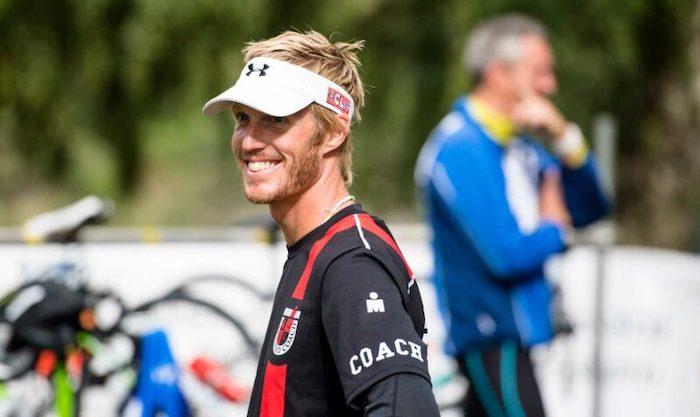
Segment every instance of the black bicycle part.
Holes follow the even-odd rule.
[[[181,288],[177,288],[164,296],[144,303],[129,311],[127,315],[137,312],[145,312],[161,303],[175,300],[188,302],[209,310],[236,328],[240,333],[250,353],[255,356],[259,353],[260,348],[257,342],[248,332],[243,324],[236,318],[229,314],[220,307],[208,302],[185,293]]]

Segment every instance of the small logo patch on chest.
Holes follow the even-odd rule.
[[[283,355],[289,350],[294,342],[301,313],[296,305],[295,309],[285,308],[284,312],[277,330],[273,343],[273,353],[278,356]]]

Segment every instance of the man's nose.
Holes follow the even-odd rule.
[[[251,150],[263,148],[266,144],[263,137],[263,133],[261,124],[257,122],[250,121],[243,132],[241,132],[242,136],[241,143],[241,150]]]
[[[550,96],[556,93],[558,88],[558,84],[555,75],[549,75],[541,80],[540,89],[541,94],[546,96]]]

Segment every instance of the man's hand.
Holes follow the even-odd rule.
[[[540,184],[539,203],[540,214],[542,219],[551,221],[563,227],[571,226],[571,217],[565,203],[563,191],[561,183],[560,173],[556,170],[549,170],[544,173],[541,185]]]
[[[529,93],[524,95],[513,111],[511,118],[514,123],[518,128],[543,136],[547,139],[554,140],[558,139],[564,136],[567,128],[567,121],[550,100],[543,96],[533,93]]]

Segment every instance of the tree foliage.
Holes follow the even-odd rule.
[[[0,200],[0,223],[11,223],[86,193],[109,195],[120,202],[120,222],[222,223],[249,212],[251,207],[242,202],[227,143],[232,123],[224,117],[204,120],[200,113],[202,103],[232,83],[241,65],[240,47],[247,41],[272,36],[285,29],[316,29],[336,40],[366,39],[362,72],[369,91],[364,121],[355,128],[355,193],[369,206],[388,217],[417,218],[411,171],[423,141],[457,96],[469,90],[468,81],[460,65],[463,42],[470,28],[479,20],[502,12],[519,11],[533,15],[547,24],[556,55],[561,91],[555,99],[566,114],[586,128],[601,111],[612,114],[618,122],[617,217],[627,241],[696,249],[699,224],[700,193],[694,185],[699,178],[697,77],[700,70],[700,29],[697,3],[686,0],[574,0],[569,2],[502,0],[482,2],[411,0],[339,0],[334,2],[277,0],[194,0],[176,3],[163,0],[84,0],[51,2],[0,0]]]

